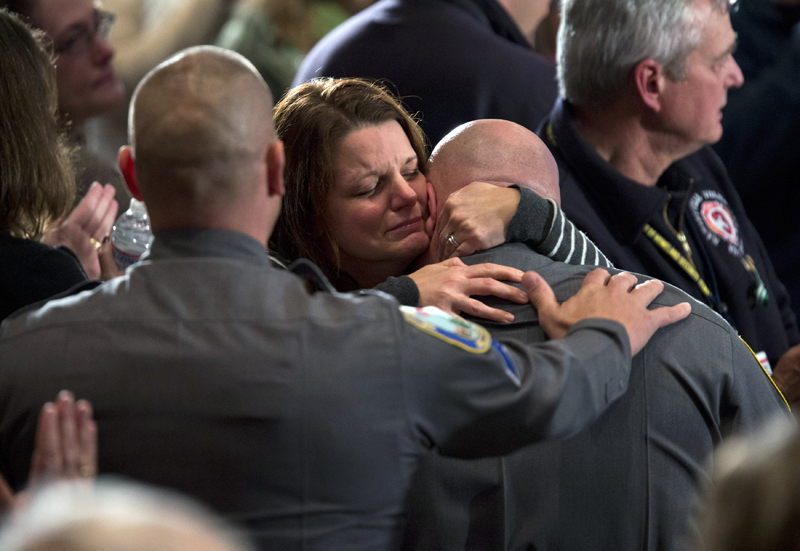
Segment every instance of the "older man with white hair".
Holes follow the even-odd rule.
[[[568,217],[592,239],[617,267],[657,277],[676,286],[713,308],[739,331],[767,368],[773,365],[775,380],[791,402],[800,399],[800,334],[785,288],[777,278],[758,234],[747,218],[742,204],[721,162],[708,146],[722,136],[721,119],[728,89],[741,86],[744,77],[732,55],[737,41],[729,19],[729,0],[564,0],[558,46],[560,98],[540,132],[559,164],[563,208]]]

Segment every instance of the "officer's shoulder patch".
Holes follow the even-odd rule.
[[[458,316],[447,313],[435,307],[416,308],[405,306],[398,306],[406,322],[418,329],[428,334],[466,351],[477,354],[485,353],[490,349],[492,342],[491,337],[487,330],[479,325],[465,320]]]

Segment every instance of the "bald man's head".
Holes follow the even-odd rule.
[[[204,46],[185,50],[157,67],[138,86],[133,97],[129,121],[129,137],[135,162],[135,179],[155,225],[171,226],[191,224],[193,217],[201,218],[208,215],[205,210],[218,211],[247,204],[262,176],[267,172],[268,149],[277,142],[272,117],[272,96],[264,81],[250,63],[239,55],[219,48]]]
[[[18,511],[6,524],[0,538],[0,551],[253,551],[253,546],[234,529],[201,506],[187,499],[167,491],[120,481],[100,480],[95,487],[85,487],[64,483],[46,487],[33,495],[33,499]]]
[[[531,131],[513,122],[503,120],[487,119],[463,124],[452,131],[438,143],[430,157],[428,177],[436,192],[438,202],[443,203],[449,195],[472,182],[479,181],[502,185],[514,184],[528,188],[543,197],[553,199],[560,204],[559,178],[557,165],[546,145]]]

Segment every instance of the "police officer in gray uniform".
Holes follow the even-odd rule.
[[[690,518],[700,482],[709,478],[706,464],[715,447],[729,434],[755,431],[774,416],[788,415],[789,409],[777,388],[748,347],[726,321],[701,303],[693,301],[692,314],[683,322],[659,331],[634,358],[628,391],[587,428],[573,437],[534,444],[501,459],[464,461],[428,455],[423,459],[413,484],[406,549],[501,549],[641,551],[645,549],[682,550],[690,548]],[[483,120],[458,127],[432,153],[428,174],[440,203],[469,182],[506,180],[558,200],[558,168],[546,145],[529,130],[510,122]],[[551,285],[560,301],[573,296],[591,267],[555,262],[516,242],[484,251],[464,259],[468,264],[490,262],[535,271]],[[534,310],[489,297],[485,302],[514,313],[514,322],[505,324],[481,321],[496,338],[516,338],[524,342],[540,342],[546,339]],[[687,299],[685,293],[669,285],[653,303],[670,306]]]
[[[147,203],[155,236],[150,255],[117,279],[14,316],[0,328],[0,470],[18,487],[28,472],[36,414],[42,401],[64,385],[93,402],[100,437],[99,472],[116,473],[191,493],[250,530],[262,549],[390,549],[402,530],[407,485],[420,457],[431,448],[461,458],[508,452],[527,442],[575,433],[595,418],[627,388],[631,357],[658,328],[688,315],[688,305],[651,311],[645,307],[662,289],[657,283],[631,289],[635,278],[598,272],[589,277],[582,298],[559,306],[534,274],[525,275],[530,296],[560,340],[534,346],[494,342],[484,329],[437,310],[403,309],[383,294],[353,296],[322,292],[310,296],[302,278],[272,266],[264,245],[281,208],[283,155],[271,124],[271,96],[257,73],[241,57],[208,46],[185,51],[153,71],[138,88],[133,101],[131,148],[122,150],[119,163],[133,193]]]

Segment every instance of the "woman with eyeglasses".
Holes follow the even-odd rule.
[[[93,182],[111,183],[115,187],[117,198],[126,209],[128,194],[121,177],[114,165],[103,161],[87,147],[86,124],[89,119],[109,112],[122,103],[124,96],[123,88],[112,66],[113,50],[106,39],[114,20],[113,14],[102,11],[93,0],[0,0],[0,5],[16,13],[34,27],[44,31],[56,57],[56,76],[59,120],[73,150],[72,158],[77,178],[77,199],[83,198]]]
[[[0,320],[23,306],[51,297],[91,278],[101,277],[101,257],[98,253],[103,247],[104,236],[110,231],[117,210],[113,187],[94,185],[72,214],[65,218],[73,202],[75,193],[74,173],[56,119],[56,93],[54,69],[49,55],[18,17],[4,9],[0,9],[0,119]],[[48,228],[48,243],[65,246],[56,248],[37,241]],[[111,244],[106,244],[103,254],[108,258]]]

